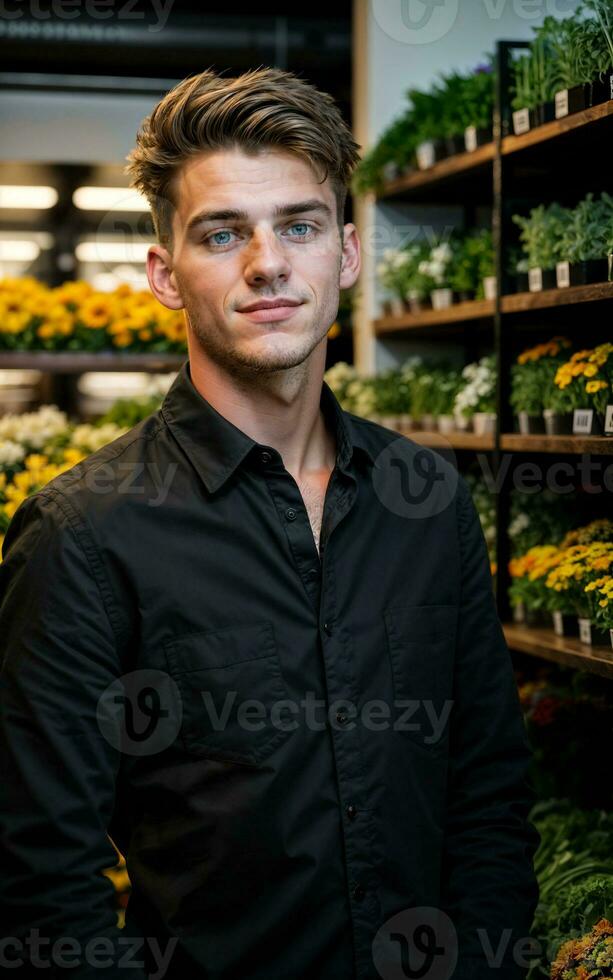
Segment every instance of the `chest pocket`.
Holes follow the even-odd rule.
[[[383,613],[396,702],[392,715],[395,730],[424,749],[434,752],[444,750],[448,744],[449,724],[453,703],[453,674],[456,628],[458,609],[457,605],[430,605],[412,606],[404,604],[394,604],[385,608]]]
[[[276,703],[288,697],[281,671],[272,622],[251,624],[183,635],[164,644],[168,669],[178,686],[182,700],[182,722],[180,735],[185,751],[191,755],[259,767],[291,733],[287,717]]]

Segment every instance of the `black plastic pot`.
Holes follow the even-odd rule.
[[[447,157],[447,149],[445,141],[440,139],[423,142],[417,149],[417,159],[419,170],[427,169],[435,163]],[[424,161],[424,154],[426,158]]]
[[[573,423],[573,413],[560,413],[545,409],[543,415],[545,426],[546,435],[572,435]]]
[[[608,258],[603,258],[574,263],[559,263],[556,269],[556,279],[558,287],[572,286],[606,282],[608,278]]]
[[[454,156],[458,154],[466,152],[466,149],[464,135],[459,136],[447,137],[445,140],[446,151],[448,156]]]
[[[479,147],[493,141],[493,132],[492,128],[482,128],[470,127],[465,131],[464,138],[464,143],[466,152],[472,152]]]
[[[454,291],[454,303],[461,303],[470,302],[474,300],[474,293],[467,291]]]
[[[579,428],[576,423],[583,410],[576,410],[573,416],[573,430],[574,434],[587,435],[604,435],[604,417],[592,409],[591,412],[591,420],[587,428]]]
[[[535,270],[530,270],[528,274],[529,287],[529,291],[536,292],[557,288],[557,283],[556,268],[552,269],[539,269],[540,276],[536,276]],[[538,277],[538,288],[535,287],[531,288],[532,284]]]
[[[517,413],[517,420],[519,433],[523,435],[530,434],[541,434],[545,433],[545,427],[544,420],[542,415],[532,415],[524,411]]]
[[[529,284],[529,278],[527,273],[517,273],[515,277],[515,282],[516,292],[519,293],[528,292]]]
[[[562,90],[556,93],[554,98],[555,114],[555,118],[563,118],[574,113],[581,111],[588,107],[590,95],[588,84],[581,84],[569,89]]]
[[[530,110],[530,118],[531,128],[535,128],[546,123],[553,121],[555,118],[555,105],[553,101],[549,101],[541,104],[535,108]]]
[[[552,614],[553,629],[557,636],[576,636],[578,633],[578,624],[576,615],[572,613],[566,613],[558,612]]]
[[[613,99],[613,71],[608,71],[601,79],[597,79],[585,86],[587,91],[588,106],[594,106]]]

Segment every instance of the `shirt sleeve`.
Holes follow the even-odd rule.
[[[0,899],[6,963],[22,965],[26,973],[35,956],[48,965],[46,976],[68,973],[79,979],[116,977],[122,957],[127,959],[124,931],[118,927],[113,885],[102,872],[116,864],[117,855],[106,831],[112,814],[120,752],[104,738],[96,721],[99,695],[121,674],[116,635],[110,620],[86,530],[75,509],[58,490],[45,488],[22,502],[6,531],[0,568],[0,753],[3,786],[0,797]],[[129,977],[141,980],[146,974],[132,963]]]
[[[453,980],[519,980],[526,975],[529,939],[539,892],[532,860],[541,838],[528,816],[536,797],[528,772],[532,757],[511,660],[497,612],[487,549],[480,521],[466,482],[459,478],[456,500],[461,567],[461,591],[454,685],[454,704],[451,714],[448,801],[442,877],[443,910],[450,916],[457,933],[459,956]]]

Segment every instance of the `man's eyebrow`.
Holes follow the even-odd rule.
[[[286,216],[318,211],[330,218],[334,217],[332,211],[326,203],[318,199],[309,199],[304,201],[276,206],[273,213],[275,217]],[[189,221],[187,230],[191,231],[194,227],[211,222],[233,220],[247,222],[250,216],[244,211],[236,209],[218,209],[220,210],[204,211],[197,214]]]

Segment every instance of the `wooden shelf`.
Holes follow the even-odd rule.
[[[141,353],[120,353],[110,352],[88,353],[75,352],[1,351],[0,356],[0,369],[35,369],[54,374],[77,374],[88,371],[130,371],[160,373],[178,370],[187,358],[189,354]]]
[[[460,153],[442,160],[426,170],[416,170],[387,182],[377,194],[377,199],[412,197],[416,192],[420,192],[443,182],[449,181],[459,177],[471,176],[476,171],[489,167],[495,156],[495,147],[493,142],[484,145],[471,152]]]
[[[576,286],[567,288],[546,290],[539,292],[528,292],[506,295],[501,298],[501,309],[503,313],[508,313],[529,311],[613,299],[613,282],[605,282],[590,285]]]
[[[613,679],[613,648],[609,646],[591,646],[581,643],[577,638],[557,636],[551,629],[530,627],[514,624],[504,624],[504,632],[507,644],[513,650],[554,662],[558,664],[586,671]]]
[[[555,436],[539,435],[524,435],[512,433],[514,434],[501,434],[501,449],[516,452],[525,452],[567,454],[580,454],[587,453],[605,455],[613,455],[613,436],[584,436],[562,435]]]
[[[402,331],[424,329],[435,326],[493,318],[494,312],[494,302],[490,300],[482,300],[454,304],[450,307],[440,310],[426,310],[418,315],[408,313],[402,316],[384,316],[375,320],[374,325],[375,333],[379,335]]]
[[[537,146],[573,132],[586,126],[605,119],[613,114],[613,100],[550,122],[535,128],[526,133],[519,136],[511,135],[504,138],[502,142],[502,155],[504,156],[515,153],[530,147]]]
[[[435,448],[444,448],[493,451],[495,443],[494,435],[478,435],[473,432],[466,432],[458,431],[447,434],[443,434],[437,431],[413,430],[405,430],[400,427],[397,431],[418,444]]]

